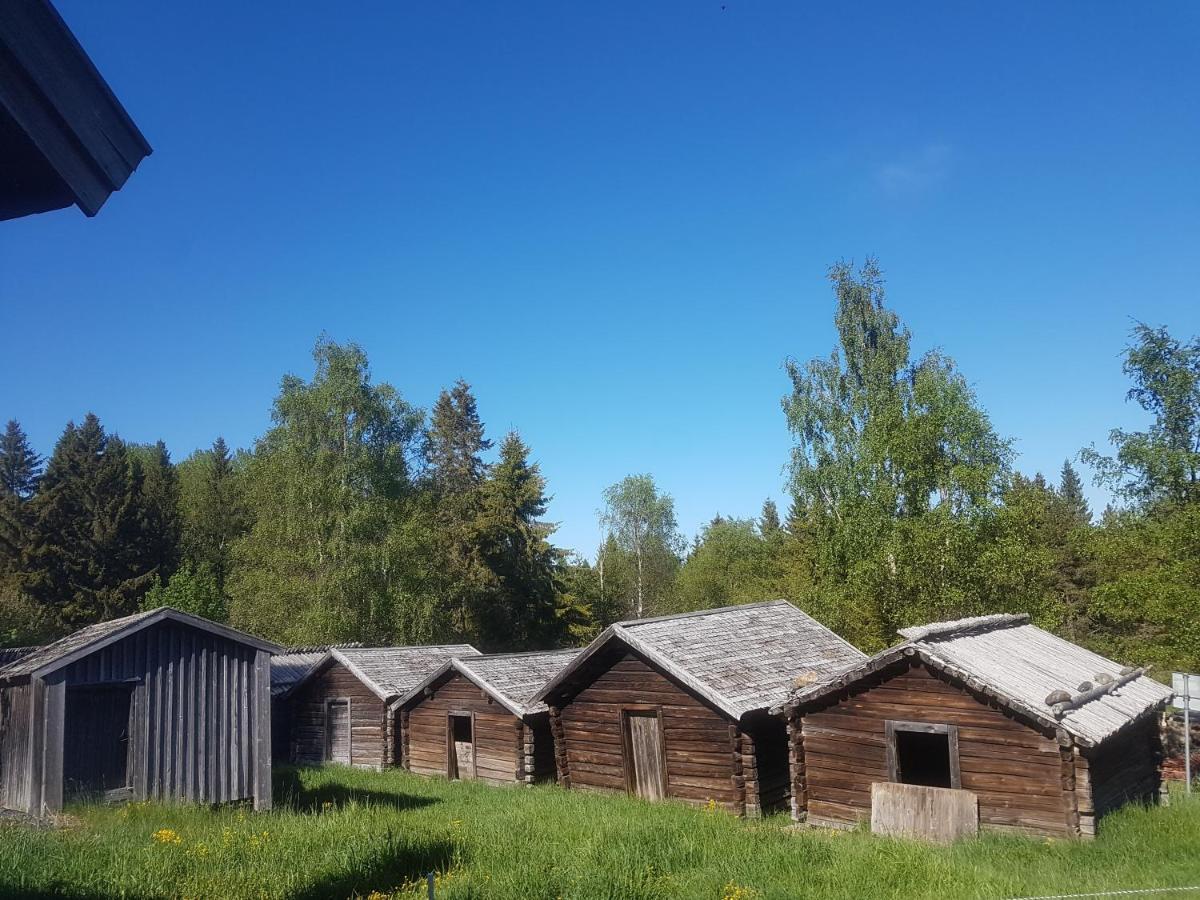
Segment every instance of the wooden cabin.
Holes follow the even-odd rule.
[[[271,658],[272,745],[272,759],[283,762],[289,759],[290,716],[291,708],[289,701],[292,690],[318,665],[322,663],[330,650],[342,647],[358,647],[362,645],[356,643],[341,645],[326,645],[288,648]]]
[[[866,656],[791,604],[781,600],[613,624],[534,696],[549,705],[559,783],[566,787],[627,792],[648,799],[675,798],[701,804],[711,801],[734,813],[753,816],[767,810],[786,807],[789,785],[786,736],[782,721],[767,711],[785,699],[794,679],[802,673],[830,674],[860,663]]]
[[[1138,669],[1129,669],[1029,624],[1028,615],[993,615],[901,630],[906,641],[842,673],[799,687],[782,709],[789,725],[794,817],[816,825],[849,826],[872,818],[872,798],[898,784],[922,786],[932,803],[963,794],[977,813],[976,828],[1060,837],[1093,836],[1098,818],[1128,801],[1155,801],[1160,787],[1158,714],[1171,693]]]
[[[405,767],[420,774],[444,776],[453,779],[477,779],[495,784],[528,783],[556,778],[554,750],[547,705],[531,698],[543,685],[581,652],[575,649],[543,652],[484,655],[450,660],[409,693],[392,704],[401,715],[402,759]]]
[[[121,188],[151,148],[49,0],[4,0],[0,17],[0,173],[0,221],[73,205],[93,217],[113,192]]]
[[[242,632],[168,607],[89,626],[0,668],[0,807],[36,814],[60,811],[65,801],[88,798],[178,800],[219,803],[252,799],[257,810],[271,807],[270,657],[279,647]]]
[[[286,701],[286,717],[288,724],[288,758],[293,762],[311,764],[330,762],[376,769],[400,763],[399,740],[390,703],[409,692],[452,657],[478,656],[476,648],[463,644],[455,645],[378,648],[332,648],[291,688]]]

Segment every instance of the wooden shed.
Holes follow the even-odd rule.
[[[786,737],[782,720],[768,714],[769,707],[782,703],[798,674],[827,674],[840,671],[865,659],[865,655],[788,602],[780,600],[613,624],[534,696],[549,705],[559,783],[572,788],[624,791],[649,799],[669,797],[700,803],[713,802],[735,813],[749,815],[786,806],[789,781]]]
[[[290,753],[289,746],[291,726],[290,720],[291,706],[289,702],[291,693],[326,657],[330,650],[362,647],[358,642],[334,645],[318,645],[287,648],[271,658],[272,740],[272,759],[287,762]]]
[[[1160,785],[1158,713],[1171,693],[1140,670],[1127,668],[1034,626],[1025,615],[993,615],[901,630],[906,641],[844,672],[798,688],[783,708],[789,725],[795,818],[823,826],[848,826],[871,817],[873,785],[899,783],[971,793],[981,829],[1024,832],[1057,837],[1094,835],[1098,818],[1126,802],[1156,799]]]
[[[168,607],[89,626],[6,665],[0,672],[0,806],[36,814],[59,811],[66,800],[87,798],[181,800],[216,803],[253,799],[256,809],[271,807],[269,659],[277,646],[250,635]]]
[[[364,767],[379,768],[400,763],[399,737],[390,703],[413,689],[450,658],[480,655],[470,644],[379,648],[333,648],[292,687],[286,701],[288,728],[288,758],[294,762],[312,764],[331,762]]]
[[[0,220],[76,205],[88,216],[94,216],[113,191],[120,189],[151,148],[49,0],[5,0],[0,6]]]
[[[477,779],[497,784],[516,783],[528,784],[556,778],[554,750],[547,705],[531,698],[551,678],[580,653],[579,649],[542,652],[486,655],[452,659],[392,705],[401,715],[402,759],[405,767],[417,773],[463,779]]]

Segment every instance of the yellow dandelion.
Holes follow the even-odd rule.
[[[163,828],[153,833],[152,838],[154,842],[166,844],[180,844],[182,840],[181,836],[171,828]]]

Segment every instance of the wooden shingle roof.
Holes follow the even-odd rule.
[[[388,702],[407,693],[452,657],[480,656],[478,649],[466,644],[372,648],[334,648],[294,686],[307,681],[334,662],[342,664],[382,700]]]
[[[906,657],[917,657],[932,667],[1045,726],[1063,730],[1087,747],[1106,741],[1126,725],[1164,706],[1172,696],[1169,689],[1146,676],[1143,669],[1130,669],[1029,623],[1028,615],[994,615],[938,623],[900,630],[907,642],[884,651],[846,671],[796,688],[787,704],[801,707],[817,704]]]
[[[547,705],[533,698],[549,678],[553,677],[583,651],[577,649],[505,654],[491,654],[451,659],[392,704],[397,707],[406,705],[420,698],[426,688],[432,686],[451,671],[456,671],[489,693],[493,698],[516,716],[523,717],[547,711]]]
[[[224,625],[168,607],[159,608],[87,626],[48,645],[41,647],[0,669],[0,683],[24,679],[36,674],[43,675],[69,664],[84,655],[161,621],[173,621],[193,627],[273,653],[280,651],[279,646],[252,635]]]
[[[319,645],[287,648],[281,653],[273,656],[271,660],[271,693],[274,698],[285,695],[311,671],[324,660],[330,650],[337,648],[351,648],[360,647],[359,642],[334,645]]]
[[[867,659],[863,653],[784,599],[611,624],[588,648],[537,692],[534,699],[545,702],[580,668],[606,646],[619,640],[733,718],[783,702],[795,677],[804,673],[822,676],[842,671]]]

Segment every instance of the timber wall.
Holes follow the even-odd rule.
[[[565,786],[592,790],[625,791],[628,787],[620,711],[627,706],[651,706],[661,708],[666,762],[668,796],[699,804],[711,802],[740,815],[747,811],[746,784],[743,774],[743,756],[747,748],[740,730],[722,713],[717,711],[630,651],[597,662],[597,668],[586,685],[552,715],[558,750],[560,780]]]
[[[476,778],[496,785],[525,780],[525,723],[459,672],[454,672],[449,678],[433,688],[432,692],[408,707],[404,720],[405,764],[411,771],[422,774],[446,776],[448,771],[447,748],[448,717],[450,713],[472,713],[474,718],[474,753]]]
[[[290,758],[296,763],[317,764],[327,761],[326,736],[326,710],[329,701],[348,699],[350,703],[351,738],[350,745],[350,764],[356,766],[381,768],[391,759],[387,749],[388,711],[383,701],[342,664],[334,661],[296,690],[288,700],[286,715],[290,731],[288,745]]]
[[[1161,786],[1162,745],[1157,718],[1152,716],[1131,726],[1097,748],[1082,751],[1076,750],[1074,757],[1076,786],[1081,829],[1085,835],[1094,835],[1097,821],[1106,814],[1129,802],[1157,803]]]
[[[892,669],[829,706],[803,714],[801,730],[792,718],[795,812],[815,824],[850,825],[870,817],[872,782],[889,780],[884,721],[897,720],[957,726],[962,788],[978,795],[980,828],[1062,836],[1076,835],[1075,799],[1069,772],[1069,750],[1065,755],[1054,736],[1015,719],[994,705],[917,663]]]

